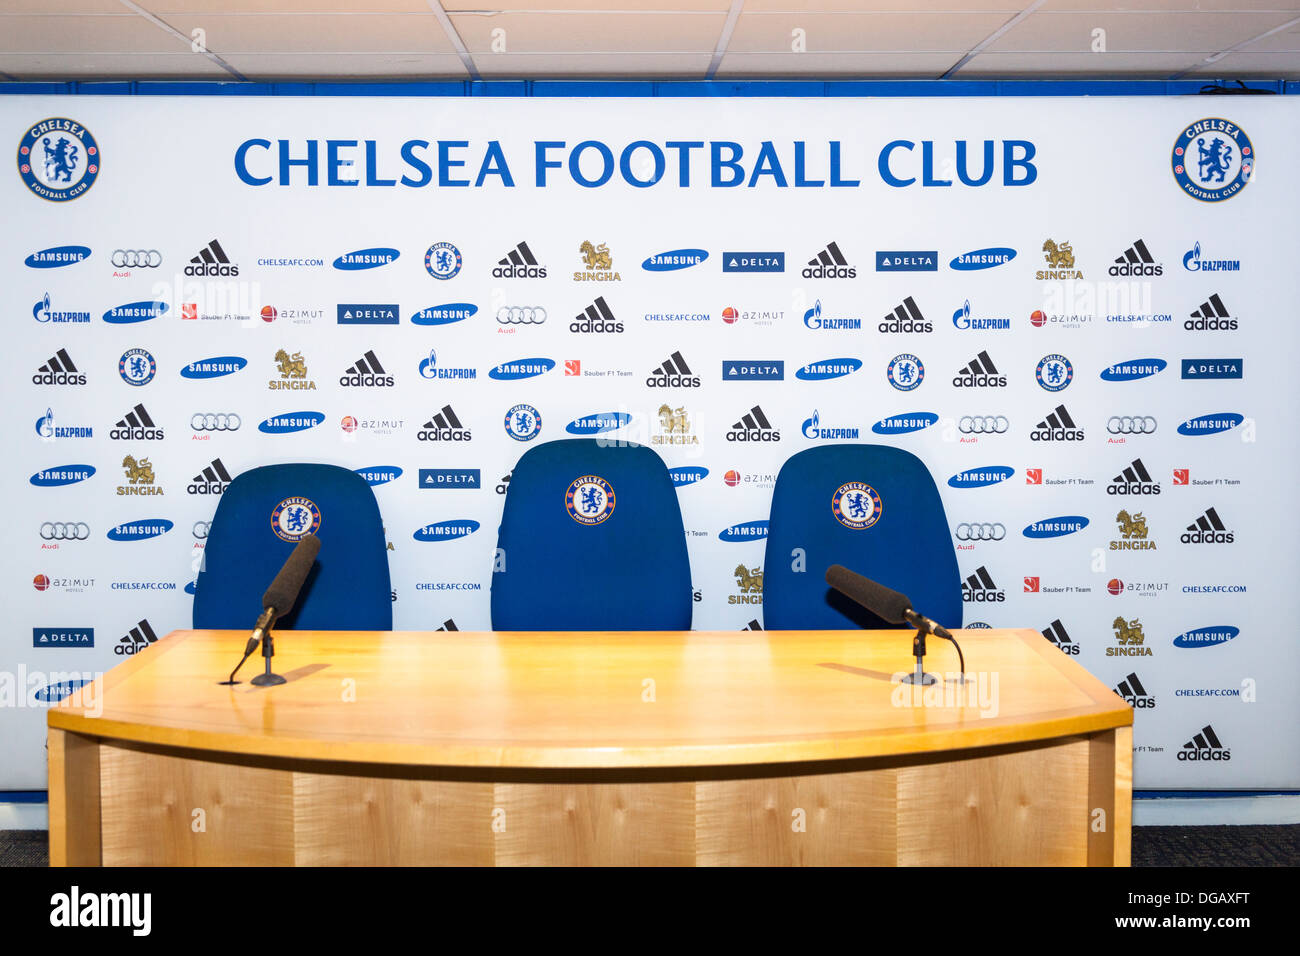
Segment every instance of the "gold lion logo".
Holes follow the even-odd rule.
[[[151,462],[146,457],[138,461],[132,456],[128,455],[123,459],[122,464],[129,484],[154,484],[155,478]]]
[[[607,245],[603,243],[596,247],[589,241],[584,241],[580,248],[585,265],[589,270],[598,271],[612,271],[612,261]]]
[[[1114,619],[1113,626],[1116,640],[1120,645],[1139,646],[1144,644],[1144,635],[1142,627],[1138,619],[1127,621],[1121,616]]]
[[[688,415],[684,407],[672,408],[665,403],[659,408],[658,413],[663,429],[670,434],[674,432],[685,434],[689,429],[689,422]]]
[[[1118,514],[1116,520],[1123,539],[1147,539],[1148,531],[1144,515],[1141,511],[1131,516],[1126,510],[1121,510]]]
[[[1053,239],[1047,239],[1044,243],[1042,249],[1045,255],[1045,261],[1050,268],[1057,269],[1074,269],[1075,259],[1070,242],[1063,242],[1058,245]]]
[[[285,379],[301,379],[306,377],[307,371],[302,353],[296,352],[290,355],[283,348],[275,353],[275,358],[281,377]]]
[[[763,573],[761,568],[755,568],[752,572],[743,565],[738,565],[734,572],[739,590],[745,593],[758,593],[762,591],[763,585]]]

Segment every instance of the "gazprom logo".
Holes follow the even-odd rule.
[[[576,435],[587,435],[598,434],[618,429],[628,424],[632,418],[630,414],[622,412],[602,412],[589,415],[576,419],[565,426],[566,432]]]
[[[1046,518],[1032,523],[1023,530],[1024,536],[1030,538],[1050,538],[1059,537],[1075,533],[1082,530],[1088,526],[1089,521],[1086,517],[1078,516],[1058,516],[1060,517]]]
[[[270,417],[259,424],[258,428],[261,432],[269,434],[282,434],[303,431],[320,425],[325,419],[324,414],[316,411],[301,411],[287,413]]]
[[[371,466],[363,468],[355,469],[355,473],[364,479],[369,485],[373,486],[385,484],[395,480],[403,473],[403,469],[397,466]]]
[[[192,362],[180,370],[181,377],[193,379],[206,379],[220,377],[231,374],[243,369],[247,364],[247,360],[237,356],[217,356]]]
[[[332,266],[336,269],[347,271],[357,271],[371,269],[386,265],[397,259],[400,254],[398,250],[391,248],[369,248],[346,253],[335,259]]]
[[[959,271],[972,271],[988,269],[1004,264],[1017,256],[1016,250],[1005,247],[991,247],[972,251],[959,255],[950,261],[950,268]]]
[[[872,425],[872,432],[878,434],[901,434],[915,432],[934,425],[939,419],[936,413],[914,412],[897,415],[885,418]]]
[[[946,482],[950,487],[959,488],[985,487],[1005,481],[1015,474],[1015,469],[1009,466],[988,466],[970,469],[958,473],[950,477]]]
[[[811,381],[831,379],[846,376],[860,369],[863,365],[859,359],[845,357],[827,359],[810,363],[797,370],[794,376],[798,379]]]
[[[166,303],[159,301],[139,301],[123,304],[106,311],[103,315],[104,322],[115,324],[126,324],[142,322],[155,318],[165,313],[168,308]]]
[[[765,520],[755,520],[730,526],[722,530],[718,536],[720,540],[732,542],[764,539],[768,536],[769,522]]]
[[[1195,648],[1213,646],[1223,644],[1238,636],[1241,631],[1236,627],[1223,625],[1198,628],[1182,633],[1173,639],[1174,646],[1182,648]]]
[[[470,318],[478,311],[477,306],[470,303],[447,303],[439,305],[430,306],[414,313],[411,317],[412,324],[422,326],[438,326],[450,324]]]
[[[83,481],[94,475],[96,470],[93,466],[82,464],[70,464],[42,470],[31,476],[30,483],[35,486],[48,487],[65,486]]]
[[[1201,416],[1187,420],[1180,424],[1177,429],[1178,433],[1185,436],[1195,436],[1222,433],[1238,426],[1245,420],[1241,414],[1225,412]]]
[[[676,271],[697,265],[708,259],[708,252],[702,249],[678,249],[652,255],[643,261],[642,268],[647,271],[656,272]]]
[[[415,531],[413,536],[415,540],[425,542],[435,542],[464,537],[477,531],[480,526],[479,522],[469,519],[454,519],[429,524]]]
[[[525,358],[503,363],[490,370],[488,374],[490,378],[498,380],[507,380],[522,379],[539,376],[553,369],[555,364],[554,360],[543,358]]]
[[[142,519],[117,525],[107,532],[107,539],[115,541],[130,541],[145,540],[163,535],[173,528],[173,522],[166,519]]]
[[[74,264],[82,261],[91,255],[91,248],[78,245],[66,245],[46,249],[30,254],[24,261],[26,266],[39,269],[56,268]]]
[[[73,679],[46,685],[33,693],[33,697],[36,701],[44,703],[57,703],[67,698],[82,687],[92,682],[88,679]]]
[[[1157,358],[1139,358],[1113,364],[1104,369],[1099,375],[1102,380],[1110,382],[1122,382],[1138,380],[1156,375],[1167,367],[1167,361]]]
[[[696,466],[683,466],[670,469],[669,474],[674,486],[680,487],[696,483],[704,479],[709,473],[707,468]]]

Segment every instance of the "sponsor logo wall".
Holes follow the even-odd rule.
[[[413,123],[406,99],[166,98],[148,102],[151,120],[191,130],[183,161],[160,164],[133,98],[0,97],[0,129],[19,150],[16,168],[0,171],[0,200],[14,212],[0,250],[9,295],[2,567],[11,620],[0,638],[0,673],[104,671],[190,621],[191,593],[217,502],[235,475],[268,462],[321,461],[353,469],[371,484],[385,518],[397,629],[487,630],[495,530],[518,456],[543,442],[581,436],[649,445],[672,470],[687,533],[697,630],[760,631],[770,494],[783,461],[803,449],[838,440],[889,444],[918,454],[936,479],[953,537],[967,625],[1031,628],[1135,706],[1135,784],[1140,788],[1264,788],[1300,786],[1300,699],[1283,678],[1300,670],[1300,645],[1271,623],[1300,613],[1292,502],[1299,420],[1294,367],[1300,184],[1287,162],[1300,148],[1294,98],[1198,99],[1139,98],[903,100],[441,100],[436,130]],[[43,714],[33,707],[0,710],[0,789],[44,786]],[[840,475],[828,516],[867,535],[891,508],[866,475]],[[597,526],[627,499],[600,474],[576,474],[554,499],[578,524]],[[331,518],[289,498],[264,533],[294,536]],[[1104,129],[1120,150],[1087,149],[1078,131]],[[933,646],[931,668],[956,669],[943,647]],[[57,681],[17,692],[54,700]],[[969,667],[980,669],[979,639],[965,643]]]

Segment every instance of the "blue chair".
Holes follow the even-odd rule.
[[[810,448],[789,458],[779,472],[773,494],[764,568],[763,609],[765,628],[775,630],[874,628],[897,627],[858,607],[828,587],[823,577],[827,568],[837,563],[908,595],[919,612],[950,628],[961,626],[963,609],[958,563],[942,501],[930,473],[915,455],[895,447],[861,444],[836,444]],[[795,548],[803,549],[804,571],[793,569]]]
[[[491,626],[498,631],[531,630],[686,630],[691,627],[692,599],[689,561],[676,489],[662,460],[649,448],[629,443],[605,444],[595,439],[571,439],[540,444],[524,453],[512,472],[498,535],[499,556],[491,587]]]
[[[197,577],[192,626],[207,629],[249,629],[262,609],[261,597],[302,535],[311,531],[321,540],[321,551],[292,611],[278,620],[277,627],[310,630],[390,630],[392,626],[391,590],[383,523],[373,491],[362,477],[340,466],[300,463],[258,467],[236,476],[220,499],[206,542],[204,568]]]

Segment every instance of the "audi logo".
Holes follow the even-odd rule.
[[[966,434],[977,434],[1006,433],[1009,428],[1009,420],[1004,416],[963,416],[958,423],[959,431]]]
[[[1005,526],[1001,523],[991,523],[987,522],[973,523],[963,522],[956,527],[955,534],[956,538],[961,541],[1002,541],[1006,534]]]
[[[89,536],[89,525],[84,522],[45,522],[40,527],[40,537],[45,540],[86,540]]]
[[[191,429],[197,431],[231,431],[238,430],[242,423],[240,416],[234,413],[195,413],[191,419]]]
[[[206,539],[209,534],[210,526],[211,522],[205,521],[196,521],[193,526],[192,531],[193,536],[197,539]]]
[[[497,311],[496,319],[499,324],[540,324],[545,322],[547,317],[546,309],[539,307],[524,307],[514,306],[512,307],[502,307]]]
[[[161,265],[162,260],[161,253],[157,250],[126,250],[118,249],[113,252],[111,259],[113,265],[120,268],[155,268]]]
[[[1107,423],[1107,431],[1112,434],[1153,434],[1157,428],[1157,423],[1155,418],[1151,416],[1111,416]]]

